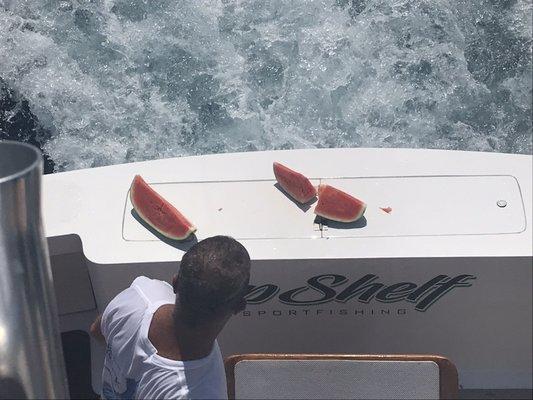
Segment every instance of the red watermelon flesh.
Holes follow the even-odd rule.
[[[318,215],[331,220],[342,222],[353,222],[362,217],[366,209],[366,204],[362,201],[340,190],[326,184],[320,184],[318,190],[318,194],[319,200],[314,212]]]
[[[313,199],[316,195],[316,189],[309,180],[309,179],[302,174],[292,170],[285,166],[277,162],[273,162],[273,170],[276,178],[281,187],[294,199],[301,203],[306,203]]]
[[[135,210],[141,218],[153,228],[166,237],[175,240],[184,240],[191,234],[196,231],[196,227],[191,223],[172,205],[147,184],[140,175],[136,175],[133,180],[130,191],[130,198]]]

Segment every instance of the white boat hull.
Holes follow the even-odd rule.
[[[188,243],[172,246],[159,240],[132,217],[127,194],[132,177],[139,172],[199,227],[198,239],[216,234],[229,234],[242,241],[249,250],[253,260],[248,309],[232,319],[219,340],[225,355],[248,352],[362,353],[433,353],[449,357],[458,367],[462,388],[505,389],[531,389],[532,329],[531,156],[421,150],[369,149],[337,149],[247,153],[181,158],[82,170],[45,177],[45,221],[55,273],[57,296],[64,331],[82,326],[83,315],[93,316],[139,274],[170,280]],[[311,209],[300,209],[273,186],[272,161],[281,161],[311,177],[315,183],[328,182],[361,198],[369,204],[364,223],[326,226],[315,220]],[[379,209],[390,206],[393,210],[390,215]],[[95,371],[102,367],[94,360]]]

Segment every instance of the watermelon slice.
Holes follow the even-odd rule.
[[[318,190],[318,194],[319,200],[314,212],[318,215],[331,220],[342,222],[353,222],[362,217],[366,209],[366,204],[362,201],[340,190],[326,184],[320,184]]]
[[[196,231],[196,227],[192,224],[171,204],[167,201],[146,183],[140,175],[136,175],[133,180],[130,191],[130,198],[135,210],[142,219],[157,231],[166,237],[175,240],[183,240]]]
[[[277,162],[273,162],[273,170],[276,178],[279,184],[283,189],[286,192],[297,201],[301,203],[306,203],[313,199],[316,195],[316,190],[307,177],[302,174],[292,170],[285,166]]]

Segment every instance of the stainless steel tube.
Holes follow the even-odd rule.
[[[41,196],[40,189],[43,166],[42,156],[39,150],[29,145],[15,142],[0,141],[0,398],[69,398],[59,333],[57,312],[47,247],[43,232],[41,220]]]

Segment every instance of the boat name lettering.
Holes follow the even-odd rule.
[[[463,274],[455,276],[439,275],[420,285],[412,282],[401,282],[388,285],[379,282],[379,275],[368,274],[350,284],[347,277],[337,274],[321,274],[308,279],[305,286],[297,287],[280,293],[280,287],[274,284],[250,285],[246,297],[247,303],[251,305],[263,304],[277,295],[279,302],[292,306],[306,306],[323,304],[334,301],[340,303],[345,303],[353,299],[363,303],[368,303],[374,300],[384,303],[393,303],[403,301],[414,303],[414,309],[423,312],[427,310],[441,298],[455,288],[472,286],[472,280],[476,279],[474,275]]]

